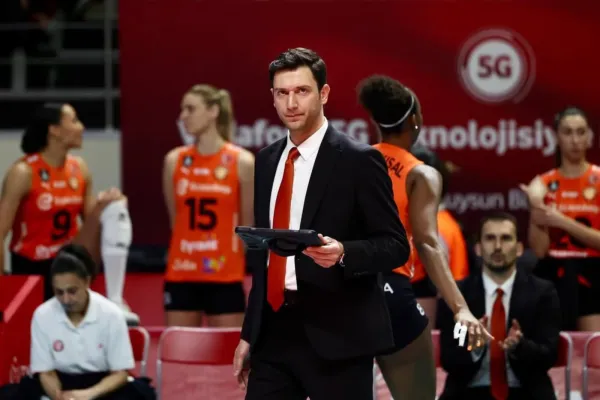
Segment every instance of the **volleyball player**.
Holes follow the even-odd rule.
[[[575,107],[568,107],[555,115],[555,126],[557,142],[556,158],[557,166],[549,171],[535,177],[528,186],[520,186],[528,195],[531,208],[531,213],[528,238],[529,244],[537,256],[542,259],[535,269],[535,273],[554,282],[558,292],[563,313],[563,330],[600,331],[600,167],[589,162],[586,157],[586,153],[592,142],[592,135],[588,119],[583,111]]]
[[[3,240],[12,230],[12,238],[10,244],[12,275],[42,275],[45,279],[45,299],[51,298],[53,294],[49,273],[53,259],[62,246],[75,238],[81,243],[85,243],[92,252],[100,245],[107,283],[107,293],[111,300],[122,297],[128,246],[131,239],[131,229],[125,200],[117,188],[103,193],[96,199],[92,190],[92,179],[86,163],[81,157],[70,155],[70,150],[81,148],[84,127],[73,107],[68,104],[46,104],[36,110],[22,137],[21,148],[26,155],[15,162],[5,175],[0,202],[0,236]],[[139,321],[137,315],[129,312],[121,299],[120,305],[131,323]],[[0,245],[0,274],[4,269],[4,247]],[[119,290],[108,284],[113,281],[121,282]],[[85,223],[80,231],[79,217]],[[98,235],[102,231],[102,240]]]
[[[165,156],[163,178],[163,189],[172,231],[164,288],[164,302],[168,326],[201,326],[205,315],[207,326],[232,327],[241,326],[245,309],[245,295],[243,289],[243,282],[245,274],[245,254],[243,245],[233,231],[237,225],[253,226],[254,157],[251,153],[231,143],[233,120],[232,103],[228,92],[209,85],[195,85],[185,93],[182,100],[180,117],[187,132],[195,138],[195,144],[174,148]]]
[[[448,188],[451,172],[445,163],[431,150],[419,145],[414,145],[411,150],[411,154],[425,164],[437,170],[442,179],[441,200],[437,215],[438,230],[440,242],[447,258],[449,267],[455,281],[461,280],[467,277],[469,273],[469,268],[466,243],[460,225],[450,211],[446,208],[443,200]],[[418,302],[423,308],[431,323],[435,323],[437,307],[437,291],[427,274],[418,254],[415,254],[414,273],[411,282]]]
[[[374,75],[359,83],[358,93],[359,101],[369,113],[383,141],[375,146],[383,153],[387,163],[401,220],[428,274],[455,315],[455,320],[468,327],[470,348],[483,346],[491,336],[471,313],[449,270],[444,252],[438,236],[437,217],[442,184],[439,173],[415,158],[409,151],[417,139],[422,121],[422,116],[418,100],[414,94],[399,82],[388,77]],[[431,333],[425,313],[416,300],[410,281],[413,271],[414,256],[407,263],[384,277],[384,288],[392,322],[396,349],[393,353],[376,358],[390,392],[394,398],[421,399],[434,399],[436,390],[436,375]]]

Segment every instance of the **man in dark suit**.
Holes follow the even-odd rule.
[[[475,272],[458,284],[473,314],[486,324],[495,340],[491,341],[483,348],[469,352],[455,343],[453,315],[443,301],[439,303],[438,326],[441,331],[441,364],[448,374],[441,400],[457,399],[464,400],[484,400],[488,399],[503,400],[548,400],[556,398],[548,371],[556,363],[561,322],[558,296],[552,284],[517,268],[516,264],[523,251],[523,245],[517,240],[517,225],[515,217],[503,212],[484,217],[480,227],[476,253],[482,258],[483,266],[481,272]]]
[[[314,400],[336,398],[351,400],[372,399],[373,356],[392,349],[394,343],[380,273],[390,271],[407,261],[410,248],[394,202],[391,183],[383,156],[375,148],[355,142],[328,124],[323,112],[330,90],[326,82],[326,65],[314,51],[298,48],[285,51],[269,67],[274,104],[280,118],[289,130],[290,135],[259,151],[255,166],[255,222],[257,227],[291,229],[313,229],[321,234],[322,246],[309,248],[290,257],[281,257],[273,252],[255,252],[251,257],[253,283],[239,345],[234,358],[234,372],[243,386],[245,378],[242,362],[250,354],[247,399]]]

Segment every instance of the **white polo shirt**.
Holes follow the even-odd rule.
[[[58,300],[54,297],[41,305],[35,310],[31,325],[31,372],[36,373],[56,370],[64,373],[75,374],[98,372],[109,372],[132,369],[135,364],[125,316],[118,306],[103,296],[90,290],[89,294],[90,298],[87,313],[77,328],[72,324]]]

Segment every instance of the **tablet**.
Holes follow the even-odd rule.
[[[290,256],[303,251],[306,247],[313,246],[321,246],[322,244],[316,231],[303,229],[299,230],[274,229],[264,228],[258,228],[243,226],[239,226],[235,228],[235,232],[246,244],[249,249],[269,249],[282,256]]]

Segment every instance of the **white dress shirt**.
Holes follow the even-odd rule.
[[[270,225],[272,228],[274,211],[277,197],[280,185],[283,178],[284,168],[290,149],[297,147],[299,155],[294,164],[294,177],[292,193],[292,201],[290,209],[290,218],[289,229],[296,230],[300,228],[306,194],[318,151],[325,135],[328,125],[327,119],[325,119],[323,124],[318,130],[302,143],[298,146],[293,145],[288,131],[286,146],[279,160],[273,182],[270,203]],[[286,264],[285,288],[291,290],[297,290],[297,286],[295,268],[295,257],[286,257]]]
[[[510,308],[509,307],[516,274],[516,269],[508,279],[500,286],[491,279],[486,273],[482,273],[485,296],[485,313],[488,317],[488,332],[491,328],[492,311],[497,295],[497,289],[500,288],[503,292],[502,302],[504,307],[506,319],[506,326],[508,330],[512,322],[509,319]],[[491,386],[490,373],[490,351],[489,346],[482,361],[481,367],[469,385],[472,387]],[[520,387],[520,382],[514,374],[508,361],[508,353],[505,354],[507,377],[507,382],[509,387],[516,388]],[[472,354],[474,361],[478,360],[483,351],[474,351]]]

